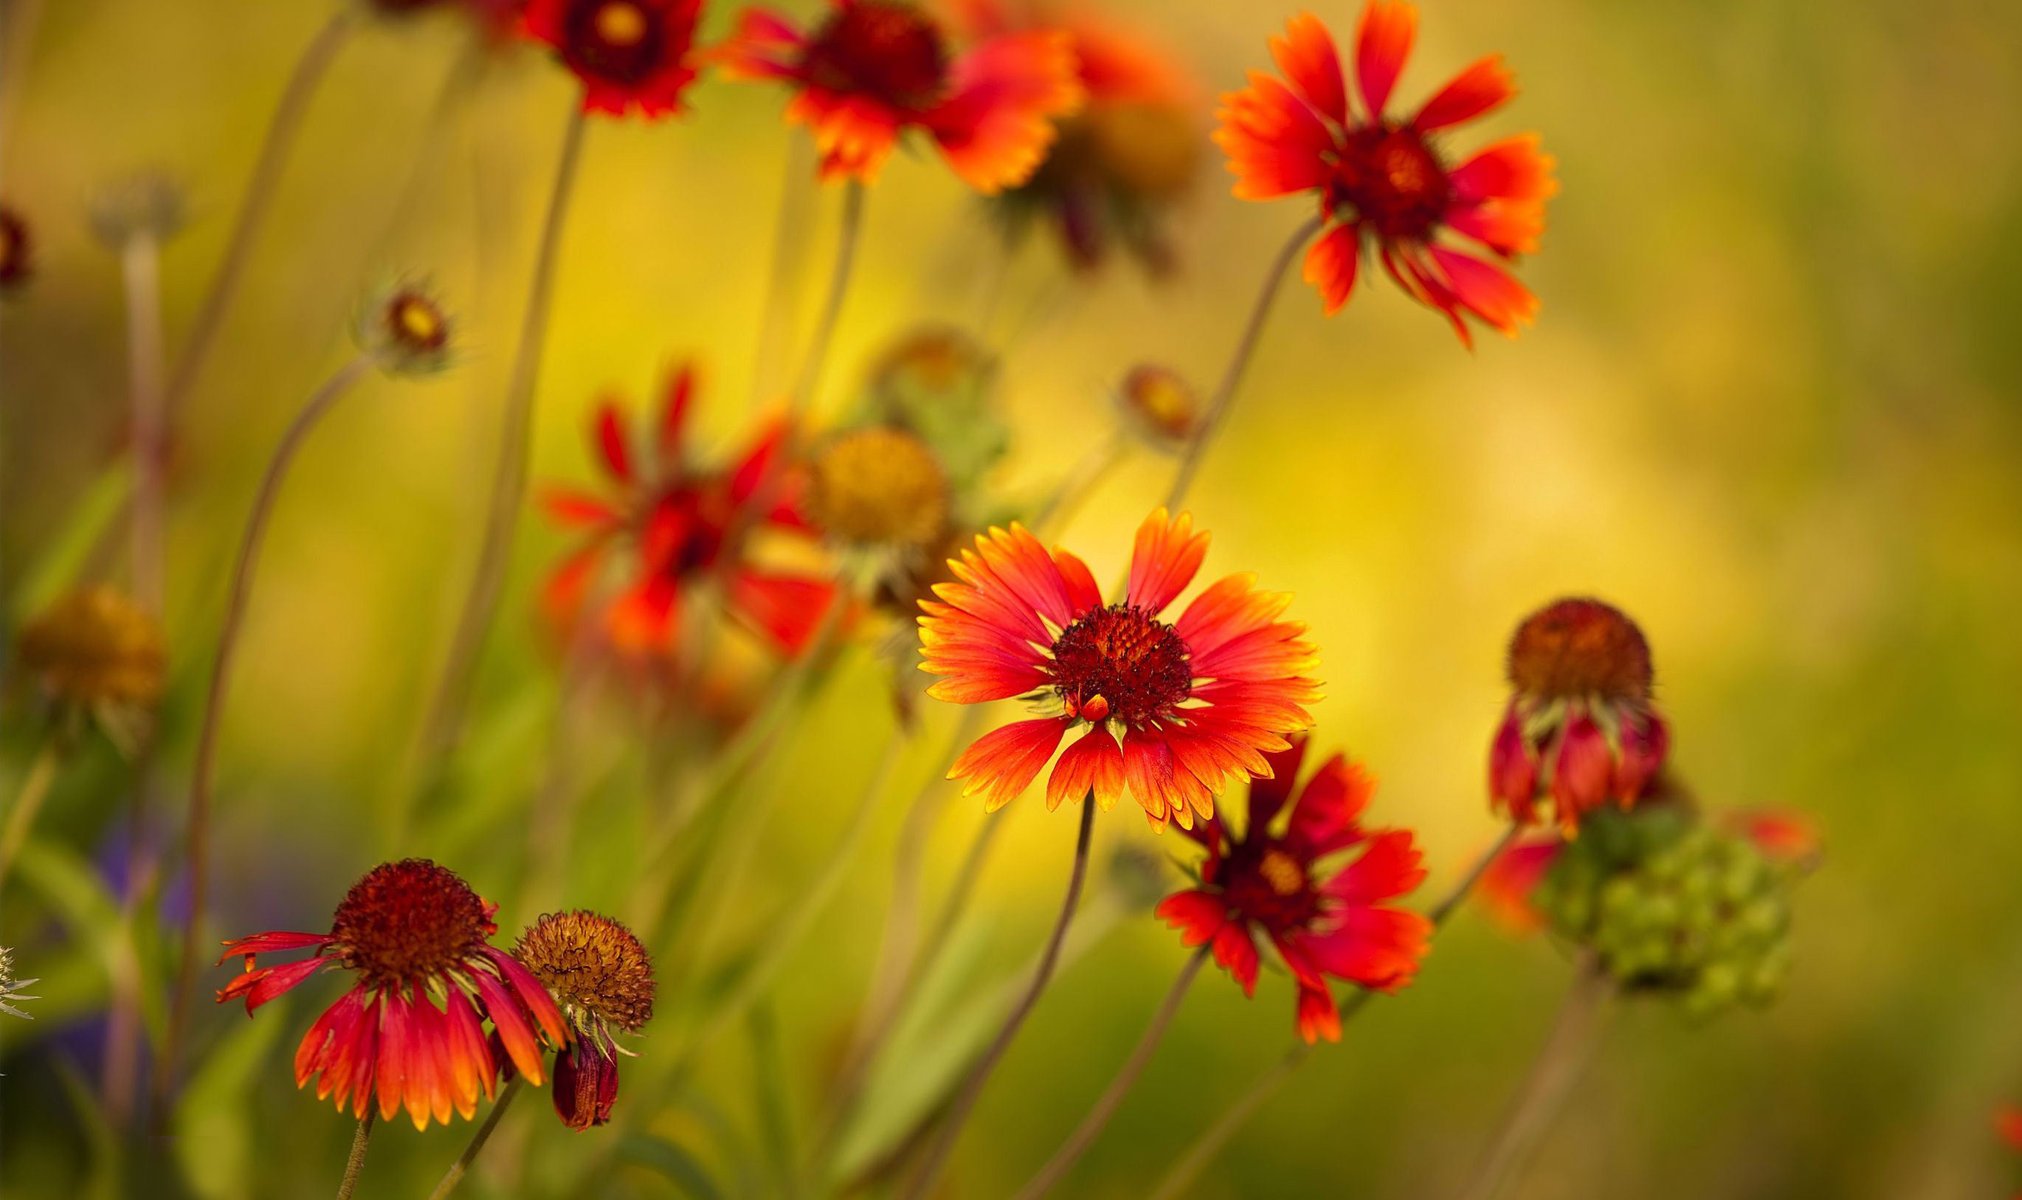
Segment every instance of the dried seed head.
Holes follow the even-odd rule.
[[[811,464],[808,504],[812,516],[825,531],[843,540],[868,545],[924,548],[944,535],[949,515],[949,483],[938,459],[921,439],[895,427],[873,426],[845,433],[827,442]]]
[[[634,1033],[652,1017],[655,986],[649,958],[643,944],[622,923],[586,910],[544,915],[522,933],[512,953],[550,989],[574,1025],[589,1034],[604,1024]]]
[[[150,708],[158,700],[164,687],[167,657],[161,627],[148,612],[112,586],[100,585],[69,593],[25,625],[18,635],[18,661],[54,700],[87,708]]]

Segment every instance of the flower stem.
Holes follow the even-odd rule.
[[[1150,1196],[1152,1200],[1174,1200],[1186,1192],[1196,1178],[1255,1113],[1315,1051],[1314,1044],[1298,1043],[1243,1092],[1168,1170]],[[1489,867],[1519,836],[1523,828],[1513,824],[1426,914],[1435,928],[1442,927],[1478,883]],[[1345,1024],[1377,994],[1361,988],[1340,1005],[1340,1018]]]
[[[475,572],[458,618],[451,647],[425,719],[422,746],[424,791],[457,741],[472,679],[498,608],[517,520],[527,483],[535,395],[550,315],[559,248],[588,122],[581,104],[570,113],[535,257],[532,280],[505,403],[505,419],[493,476],[489,506]],[[404,824],[408,807],[403,805],[396,819]],[[404,835],[404,829],[394,829],[396,846]]]
[[[1211,945],[1202,945],[1188,960],[1135,1048],[1106,1090],[1073,1132],[1036,1176],[1017,1195],[1017,1200],[1037,1200],[1055,1187],[1098,1137],[1139,1077],[1210,953]]]
[[[1168,511],[1176,511],[1188,492],[1209,445],[1226,416],[1237,389],[1259,342],[1261,333],[1276,294],[1294,259],[1325,222],[1323,217],[1315,216],[1301,225],[1280,251],[1267,273],[1241,336],[1203,415],[1200,425],[1186,448],[1165,501]]]
[[[352,5],[342,5],[307,45],[297,63],[266,130],[247,189],[230,233],[225,254],[209,285],[163,402],[172,415],[187,399],[221,331],[223,318],[242,282],[254,244],[270,212],[280,177],[301,131],[311,101],[355,23]]]
[[[500,1091],[490,1111],[458,1158],[450,1167],[429,1196],[429,1200],[445,1200],[458,1186],[489,1139],[520,1088],[521,1079],[515,1075]]]
[[[25,842],[55,780],[62,757],[58,736],[47,737],[30,765],[0,834],[0,887],[4,887],[14,859]]]
[[[131,518],[131,576],[134,596],[141,606],[159,617],[164,607],[164,548],[166,437],[163,384],[164,360],[159,271],[159,244],[150,233],[130,235],[120,250],[127,319],[134,496]]]
[[[994,1040],[971,1068],[928,1151],[924,1161],[901,1194],[908,1200],[922,1200],[933,1193],[950,1155],[996,1066],[1003,1058],[1049,982],[1082,893],[1090,855],[1095,803],[1093,793],[1083,798],[1080,825],[1068,888],[1060,911],[1029,986],[1012,1009]]]
[[[359,1120],[337,1195],[336,1200],[350,1200],[355,1190],[363,1165],[372,1129],[375,1122],[376,1108],[368,1107],[364,1117]]]
[[[1607,1001],[1614,991],[1613,982],[1590,947],[1579,953],[1573,978],[1551,1030],[1505,1114],[1492,1143],[1477,1164],[1470,1183],[1461,1194],[1464,1200],[1492,1200],[1517,1178],[1558,1116],[1596,1043]]]
[[[370,353],[360,353],[340,368],[310,396],[282,434],[262,478],[239,545],[197,739],[185,837],[190,909],[184,925],[179,970],[154,1085],[158,1099],[169,1095],[194,992],[207,893],[210,804],[217,745],[234,658],[265,534],[286,476],[305,438],[325,415],[376,362]],[[166,1117],[166,1107],[158,1104],[157,1114]]]
[[[810,406],[822,379],[833,337],[849,287],[861,232],[866,189],[860,181],[852,179],[845,186],[835,259],[825,300],[813,330],[796,384],[788,402],[789,420],[796,418]]]

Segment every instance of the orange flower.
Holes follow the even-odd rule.
[[[434,1119],[447,1124],[452,1109],[468,1120],[479,1092],[494,1096],[500,1069],[479,1023],[488,1018],[513,1067],[536,1085],[543,1081],[541,1042],[560,1047],[570,1039],[560,1011],[539,980],[515,959],[487,942],[496,933],[495,906],[481,899],[458,875],[425,859],[381,864],[351,888],[337,908],[329,934],[271,931],[228,942],[220,962],[243,955],[246,970],[217,995],[220,1003],[243,997],[249,1014],[327,967],[354,971],[359,980],[313,1024],[295,1054],[297,1087],[320,1075],[317,1094],[363,1118],[376,1088],[381,1120],[405,1108],[418,1130]],[[256,955],[312,948],[315,955],[283,966],[255,969]]]
[[[922,601],[922,669],[944,677],[928,690],[937,699],[968,704],[1025,696],[1045,714],[987,733],[958,758],[949,777],[966,780],[965,795],[987,789],[986,811],[1000,808],[1025,789],[1047,765],[1064,734],[1083,728],[1052,770],[1047,787],[1048,809],[1090,792],[1105,810],[1128,792],[1143,806],[1154,828],[1213,816],[1213,795],[1229,781],[1271,773],[1265,754],[1288,748],[1287,736],[1312,725],[1305,705],[1318,696],[1318,685],[1305,675],[1317,660],[1300,624],[1278,620],[1290,597],[1258,590],[1251,575],[1230,575],[1200,592],[1173,623],[1160,619],[1198,572],[1209,542],[1185,513],[1172,519],[1162,507],[1145,520],[1136,536],[1125,595],[1107,605],[1083,561],[1062,550],[1049,551],[1022,526],[992,530],[950,565],[958,580],[934,588],[938,601]]]
[[[562,61],[584,86],[583,109],[620,116],[635,108],[648,119],[679,111],[683,93],[698,75],[691,57],[702,0],[530,0],[524,14],[525,29],[530,36],[553,47]]]
[[[1552,161],[1529,134],[1494,143],[1454,167],[1433,135],[1490,112],[1515,95],[1514,80],[1497,54],[1473,62],[1407,119],[1386,115],[1386,106],[1415,38],[1417,10],[1396,0],[1370,0],[1357,31],[1355,74],[1362,111],[1353,113],[1339,56],[1328,30],[1311,14],[1296,17],[1270,48],[1289,85],[1261,72],[1251,72],[1248,88],[1224,96],[1215,142],[1225,150],[1238,197],[1263,200],[1301,192],[1317,193],[1327,229],[1307,252],[1303,277],[1317,288],[1330,315],[1345,305],[1355,285],[1366,238],[1387,273],[1410,295],[1445,314],[1464,343],[1472,344],[1465,313],[1510,336],[1536,316],[1538,300],[1501,266],[1441,242],[1446,232],[1475,240],[1503,259],[1534,251],[1544,226],[1544,201],[1557,190]]]
[[[686,426],[697,379],[693,367],[683,366],[672,381],[657,428],[648,439],[637,439],[614,403],[601,404],[594,420],[593,441],[610,482],[605,495],[555,487],[544,494],[545,507],[557,522],[587,537],[550,575],[543,603],[558,629],[573,629],[598,575],[620,549],[627,550],[618,594],[606,609],[602,621],[610,641],[619,651],[638,656],[672,651],[686,594],[714,572],[723,571],[730,611],[791,655],[804,649],[838,590],[819,576],[759,569],[744,561],[750,535],[765,527],[813,536],[792,493],[767,477],[780,471],[784,426],[765,430],[729,470],[706,470],[686,458]]]
[[[728,71],[737,78],[782,80],[797,89],[787,119],[810,126],[820,152],[822,179],[852,178],[871,183],[905,131],[916,128],[930,137],[955,173],[977,191],[992,194],[1027,180],[1056,136],[1053,121],[1074,111],[1082,101],[1070,38],[1059,32],[1013,34],[983,39],[961,54],[950,54],[942,28],[916,6],[896,0],[833,0],[828,17],[809,34],[783,16],[763,9],[747,9],[722,53]]]
[[[1427,874],[1409,830],[1365,831],[1358,821],[1375,787],[1372,776],[1337,753],[1313,773],[1286,812],[1307,741],[1298,737],[1289,750],[1269,756],[1271,775],[1252,781],[1246,825],[1238,839],[1218,814],[1190,834],[1208,851],[1198,887],[1176,893],[1161,903],[1156,914],[1180,931],[1186,946],[1211,945],[1216,961],[1252,996],[1260,968],[1256,934],[1270,940],[1296,979],[1298,1028],[1305,1041],[1340,1040],[1340,1018],[1327,978],[1342,979],[1367,988],[1393,993],[1410,982],[1428,948],[1433,923],[1420,914],[1381,903],[1411,893]]]

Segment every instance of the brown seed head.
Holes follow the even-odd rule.
[[[523,932],[513,950],[513,954],[546,985],[579,1028],[599,1022],[635,1033],[652,1017],[655,986],[647,951],[635,935],[620,922],[585,910],[543,915]]]
[[[1552,699],[1597,695],[1637,703],[1648,702],[1653,682],[1650,649],[1640,629],[1622,611],[1595,599],[1570,598],[1556,601],[1528,617],[1514,634],[1509,650],[1508,673],[1511,684],[1522,694]]]

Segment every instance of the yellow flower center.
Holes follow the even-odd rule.
[[[639,7],[628,0],[613,0],[599,7],[593,19],[596,36],[609,47],[628,48],[638,45],[648,33],[648,20]]]
[[[1307,886],[1307,875],[1300,863],[1289,854],[1281,850],[1274,849],[1267,852],[1259,865],[1259,872],[1275,894],[1282,897],[1295,895]]]

